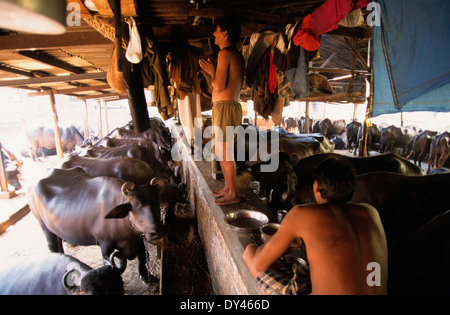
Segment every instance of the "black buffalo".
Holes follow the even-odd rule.
[[[399,294],[404,295],[419,294],[450,295],[450,267],[450,210],[442,214],[437,216],[413,233],[402,238],[388,242],[388,294]]]
[[[354,120],[353,121],[346,125],[346,132],[349,152],[350,152],[354,149],[353,148],[357,149],[358,133],[359,129],[362,125],[361,123]]]
[[[411,126],[402,127],[400,128],[392,125],[381,129],[380,149],[379,152],[382,153],[393,152],[393,148],[398,148],[402,149],[401,155],[405,157],[409,154],[412,149],[413,140],[417,133],[418,133],[415,127]]]
[[[365,157],[353,157],[332,153],[326,153],[311,156],[300,160],[294,167],[295,176],[290,175],[290,180],[295,182],[288,184],[291,186],[296,185],[295,193],[286,195],[283,191],[276,195],[287,197],[282,200],[273,200],[275,207],[280,207],[289,209],[297,204],[301,204],[315,202],[312,192],[313,179],[312,174],[313,169],[323,161],[330,158],[341,160],[348,160],[355,168],[357,175],[367,174],[373,172],[389,172],[411,176],[418,176],[423,175],[422,169],[408,160],[392,153]]]
[[[344,119],[334,120],[333,121],[327,118],[325,118],[325,119],[314,122],[312,129],[313,134],[314,133],[319,133],[323,135],[329,139],[333,138],[334,135],[339,135],[345,132],[346,124]]]
[[[70,295],[74,294],[97,295],[123,295],[124,291],[123,282],[121,276],[126,267],[126,259],[123,264],[116,267],[114,263],[114,256],[111,260],[114,266],[110,265],[94,269],[75,258],[67,255],[56,253],[49,253],[49,254],[17,258],[7,261],[3,261],[0,267],[0,295]]]
[[[100,245],[104,260],[108,261],[109,256],[116,250],[121,251],[130,260],[137,256],[139,260],[139,273],[144,281],[148,281],[148,272],[146,266],[146,254],[145,247],[142,237],[151,242],[161,239],[163,235],[160,212],[159,189],[157,185],[146,185],[136,186],[132,183],[115,178],[104,176],[94,178],[86,174],[79,168],[65,170],[61,169],[54,169],[48,177],[42,179],[35,185],[30,185],[28,192],[30,208],[40,224],[48,241],[49,249],[53,252],[63,253],[62,240],[77,245]]]
[[[77,167],[81,168],[86,174],[92,177],[107,176],[113,177],[132,182],[138,185],[144,185],[149,183],[156,176],[155,173],[149,164],[139,159],[124,157],[112,159],[107,159],[88,157],[83,157],[74,155],[69,157],[62,163],[61,168],[64,169],[69,169]]]
[[[381,138],[381,131],[378,125],[374,124],[372,124],[368,127],[367,140],[367,155],[370,155],[370,150],[373,150],[378,151],[379,149]],[[362,140],[363,134],[362,125],[358,130],[358,132],[355,150],[354,151],[354,155],[358,154],[357,153],[357,149],[359,148],[360,142]]]
[[[109,138],[124,139],[148,139],[156,143],[161,148],[166,150],[170,150],[172,143],[170,135],[167,131],[165,127],[160,124],[153,122],[151,122],[151,128],[143,132],[138,133],[133,130],[130,130],[126,128],[117,128],[111,132],[108,136]]]
[[[450,201],[447,194],[450,190],[450,173],[445,173],[433,175],[415,176],[407,176],[398,174],[383,172],[360,175],[357,179],[356,189],[352,198],[352,202],[363,203],[367,203],[375,207],[378,211],[385,230],[387,239],[390,240],[397,239],[408,235],[414,232],[434,217],[443,213],[450,209]]]

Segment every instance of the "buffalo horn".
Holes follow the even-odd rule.
[[[165,184],[163,179],[160,177],[155,177],[150,181],[150,185],[155,185],[160,187],[164,187]]]
[[[125,256],[122,252],[118,251],[114,251],[110,256],[110,262],[112,266],[118,268],[121,275],[124,272],[127,266],[127,260]],[[117,258],[119,262],[118,267],[116,264],[115,259]]]
[[[121,188],[122,194],[126,197],[127,197],[131,191],[135,188],[135,184],[132,182],[127,182],[122,185],[122,190]]]
[[[75,269],[71,269],[66,272],[63,277],[62,282],[65,289],[70,292],[77,291],[77,289],[78,285],[74,282],[77,281],[78,281],[81,276],[81,272],[79,270]]]

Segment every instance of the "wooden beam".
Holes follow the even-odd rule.
[[[121,0],[121,6],[122,16],[124,16],[128,17],[133,16],[133,17],[137,15],[134,0]],[[113,16],[113,11],[110,5],[109,4],[108,0],[92,0],[96,7],[99,11],[99,14],[105,16]]]
[[[364,93],[362,92],[354,92],[349,94],[345,93],[326,95],[313,95],[313,93],[312,92],[310,96],[297,100],[299,101],[303,101],[308,102],[306,101],[315,102],[335,102],[346,101],[356,103],[364,103],[366,99],[365,100]]]
[[[352,74],[352,71],[348,69],[327,68],[324,68],[310,67],[309,70],[315,72],[331,73],[344,74]],[[365,75],[369,74],[369,72],[361,70],[356,70],[354,71],[355,75]]]
[[[81,74],[86,72],[86,71],[78,67],[72,65],[66,62],[56,58],[43,51],[38,50],[35,50],[31,51],[19,51],[18,54],[26,57],[54,67],[68,71],[77,74]]]
[[[91,91],[98,91],[108,89],[113,89],[108,85],[99,85],[97,86],[89,86],[81,87],[70,89],[65,89],[53,90],[53,94],[58,95],[56,94],[61,94],[65,95],[75,93]],[[43,92],[38,92],[28,93],[27,96],[30,97],[49,95],[50,91],[41,91]]]
[[[81,14],[90,14],[90,13],[87,9],[84,4],[81,0],[67,0],[67,4],[69,4],[73,2],[77,3],[80,7]]]
[[[98,32],[93,31],[91,32],[72,32],[60,35],[44,35],[26,34],[16,35],[0,36],[0,51],[5,50],[16,50],[39,49],[48,49],[65,47],[95,45],[111,45],[111,41],[105,38]]]
[[[107,94],[100,94],[94,95],[82,96],[78,97],[78,99],[83,101],[88,100],[93,100],[91,99],[98,100],[118,100],[127,99],[127,96],[116,93],[109,93]]]
[[[92,1],[98,10],[99,14],[101,15],[105,15],[112,16],[113,14],[113,12],[109,4],[108,0],[92,0]]]
[[[26,79],[20,80],[0,81],[0,87],[6,87],[23,86],[37,84],[53,83],[74,81],[91,80],[101,79],[105,79],[107,74],[106,72],[94,72],[96,73],[77,74],[73,75],[59,76],[51,76],[39,78]]]

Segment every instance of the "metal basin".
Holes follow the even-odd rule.
[[[264,243],[268,241],[278,230],[280,226],[280,224],[278,223],[268,223],[263,225],[262,225],[260,229],[261,231],[261,238]]]
[[[225,215],[225,220],[228,224],[232,230],[242,233],[250,233],[257,232],[263,224],[265,224],[269,222],[268,216],[261,212],[253,210],[238,210],[236,211],[232,211]]]

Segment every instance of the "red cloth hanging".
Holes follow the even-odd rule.
[[[273,63],[273,42],[272,44],[269,49],[270,49],[270,64],[269,71],[268,84],[269,90],[272,94],[275,93],[276,89],[278,85],[277,75],[276,72],[276,68]]]
[[[319,47],[321,43],[319,36],[314,33],[311,28],[311,14],[306,16],[303,20],[303,24],[302,25],[296,34],[293,38],[293,42],[296,46],[300,46],[306,50],[311,51],[316,51]]]
[[[316,35],[320,35],[328,32],[337,28],[340,21],[349,13],[353,11],[367,6],[369,1],[367,0],[328,0],[312,13],[311,18],[311,31]]]

